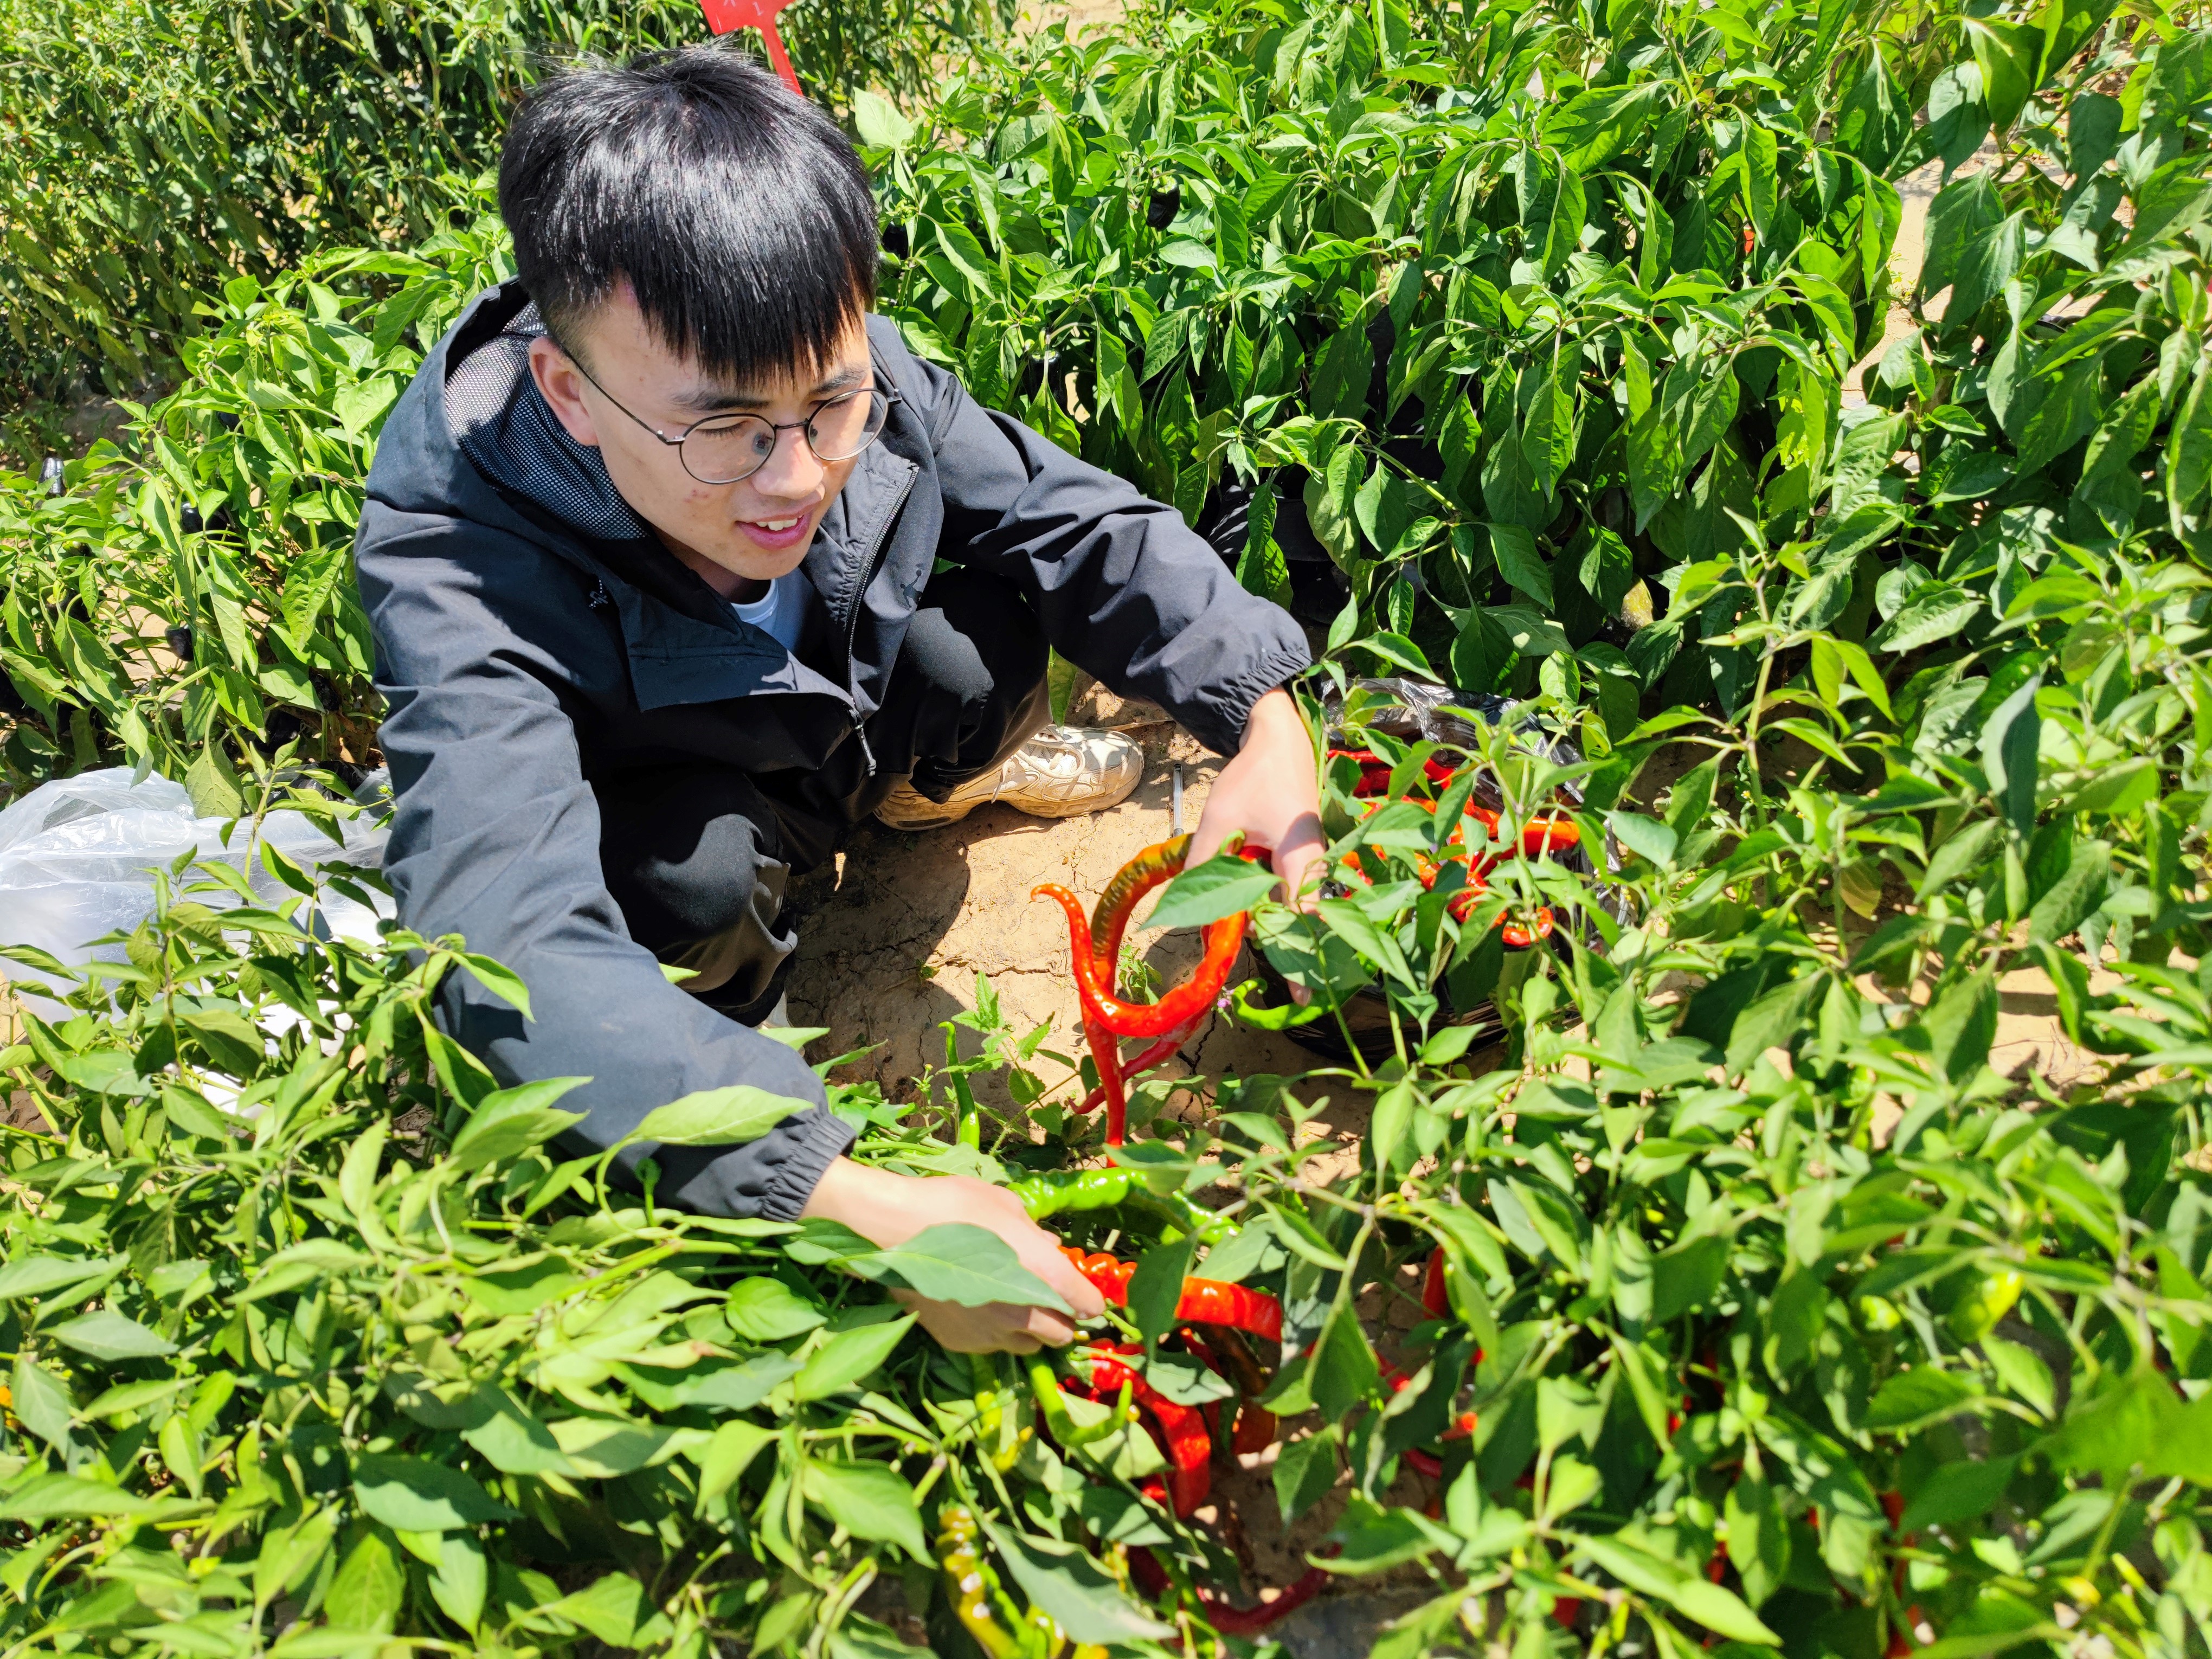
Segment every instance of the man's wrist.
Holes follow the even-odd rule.
[[[1241,747],[1250,747],[1254,743],[1295,733],[1304,740],[1304,728],[1295,700],[1286,684],[1265,692],[1254,704],[1247,717]]]

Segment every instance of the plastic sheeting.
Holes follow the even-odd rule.
[[[241,822],[224,845],[225,820],[197,817],[183,786],[156,775],[135,782],[128,768],[93,771],[42,785],[0,811],[0,945],[34,946],[66,963],[125,959],[120,945],[90,949],[89,941],[136,927],[153,911],[153,872],[189,851],[198,860],[227,864],[243,872],[259,898],[273,905],[293,892],[270,878],[250,849],[247,826]],[[263,820],[259,836],[305,869],[332,863],[373,867],[380,865],[386,832],[356,822],[343,825],[346,844],[341,848],[312,820],[295,811],[279,811]],[[373,939],[379,917],[391,914],[388,900],[375,911],[326,890],[318,905],[319,925],[340,936]],[[52,1002],[28,992],[45,980],[29,967],[7,961],[0,968],[35,1009],[52,1012]],[[222,897],[200,895],[198,901],[221,906]]]

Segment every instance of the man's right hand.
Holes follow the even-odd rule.
[[[1057,1237],[1037,1224],[1008,1189],[964,1176],[915,1177],[900,1176],[839,1158],[831,1164],[801,1212],[803,1218],[837,1221],[883,1249],[896,1247],[933,1225],[957,1222],[987,1228],[1012,1245],[1024,1267],[1058,1293],[1080,1319],[1097,1317],[1105,1305],[1098,1291],[1061,1255]],[[1075,1325],[1066,1316],[1048,1309],[1006,1304],[971,1307],[929,1300],[903,1289],[893,1294],[916,1311],[923,1328],[948,1351],[1033,1352],[1043,1345],[1063,1346],[1074,1339]]]

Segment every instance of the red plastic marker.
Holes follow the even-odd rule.
[[[779,33],[775,17],[791,0],[701,0],[708,29],[718,36],[744,27],[760,29],[773,67],[795,95],[805,96]]]

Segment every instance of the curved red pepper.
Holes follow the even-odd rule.
[[[1277,1297],[1238,1285],[1194,1276],[1184,1279],[1176,1315],[1177,1322],[1227,1326],[1278,1343],[1281,1339],[1282,1308]],[[1074,1247],[1062,1245],[1061,1252],[1112,1305],[1126,1306],[1128,1284],[1136,1264],[1124,1263],[1104,1253],[1087,1255]]]
[[[1091,917],[1086,919],[1076,895],[1057,884],[1039,884],[1031,894],[1060,903],[1069,922],[1073,961],[1085,1035],[1099,1073],[1099,1085],[1081,1109],[1087,1111],[1102,1099],[1108,1108],[1106,1144],[1120,1146],[1126,1137],[1125,1073],[1162,1062],[1214,1006],[1227,981],[1243,939],[1247,919],[1243,912],[1206,925],[1204,957],[1191,979],[1152,1004],[1128,1003],[1111,993],[1119,950],[1136,901],[1182,870],[1192,839],[1188,834],[1144,849],[1109,880]],[[1119,1038],[1166,1037],[1125,1069],[1119,1053]]]
[[[1192,1591],[1207,1623],[1222,1634],[1234,1636],[1256,1635],[1311,1599],[1327,1582],[1329,1576],[1322,1568],[1311,1567],[1273,1601],[1248,1608],[1234,1607],[1218,1592],[1197,1585]],[[1170,1588],[1171,1581],[1150,1550],[1137,1547],[1128,1552],[1133,1578],[1147,1598],[1156,1599]],[[1335,1554],[1337,1547],[1328,1546],[1321,1553]]]
[[[1089,1356],[1091,1385],[1096,1394],[1113,1394],[1127,1386],[1138,1405],[1152,1416],[1162,1447],[1171,1465],[1169,1485],[1163,1490],[1178,1516],[1187,1516],[1204,1503],[1210,1491],[1211,1438],[1200,1410],[1170,1400],[1152,1388],[1118,1358],[1094,1351]]]

